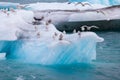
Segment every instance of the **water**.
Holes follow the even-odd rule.
[[[55,66],[44,66],[37,64],[32,64],[24,63],[19,61],[13,60],[0,60],[0,80],[120,80],[120,60],[120,33],[118,32],[100,32],[97,34],[105,38],[105,41],[97,45],[97,60],[90,64],[77,64],[73,65]]]

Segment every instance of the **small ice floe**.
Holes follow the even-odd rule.
[[[37,78],[33,75],[30,76],[34,79],[35,79]]]
[[[5,57],[6,55],[6,53],[0,53],[0,60],[3,60],[7,58]]]
[[[16,80],[25,80],[23,76],[18,76],[17,78],[16,76]]]

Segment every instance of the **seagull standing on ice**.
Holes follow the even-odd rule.
[[[10,11],[14,13],[17,12],[12,8],[10,8]]]
[[[59,36],[59,40],[63,40],[63,34],[60,34]]]
[[[58,35],[55,31],[53,37],[54,41]]]
[[[3,14],[4,12],[8,17],[10,15],[7,10],[2,10]]]
[[[57,36],[59,35],[55,32],[54,35]]]
[[[75,30],[74,28],[73,33],[76,33],[76,29]]]
[[[38,32],[37,35],[38,38],[40,38],[40,32]]]
[[[85,31],[85,27],[88,27],[85,25],[79,28],[81,28],[81,31]]]
[[[36,24],[34,27],[36,32],[38,30]]]
[[[46,24],[46,29],[48,32],[48,25],[53,21],[51,19],[47,21]]]
[[[66,31],[64,29],[63,34],[66,34]]]
[[[81,33],[82,32],[78,31],[78,36],[81,37]]]

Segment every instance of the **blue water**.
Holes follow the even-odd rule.
[[[11,59],[4,60],[0,60],[0,80],[120,80],[120,45],[120,33],[118,32],[100,32],[97,34],[103,37],[104,37],[105,41],[97,45],[97,60],[94,61],[90,64],[76,64],[72,65],[54,66],[43,66],[39,64],[32,64],[24,63],[20,61],[18,61]]]

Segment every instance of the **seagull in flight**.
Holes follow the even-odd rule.
[[[88,6],[92,7],[92,5],[88,3],[77,2],[75,5],[76,6],[80,4],[84,7],[84,6],[88,5]]]
[[[94,10],[98,13],[102,13],[103,15],[107,15],[101,10]]]
[[[36,21],[40,21],[44,19],[44,16],[40,17],[42,18],[38,18],[34,17],[35,22]]]
[[[73,2],[67,2],[67,4],[71,4]]]
[[[99,29],[99,27],[95,26],[89,26],[88,25],[87,30],[91,30],[93,28]]]
[[[81,30],[84,31],[85,29],[90,30],[93,28],[99,29],[99,27],[95,26],[89,26],[85,25],[81,27]]]

